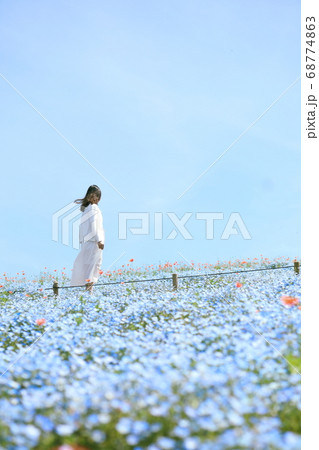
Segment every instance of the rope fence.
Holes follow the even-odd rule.
[[[129,280],[113,282],[103,283],[98,283],[94,284],[94,287],[113,285],[125,284],[130,283],[151,282],[156,281],[171,280],[173,285],[173,289],[176,290],[178,289],[179,279],[184,279],[188,278],[222,276],[232,274],[237,274],[253,272],[266,271],[280,269],[284,269],[293,268],[296,275],[299,275],[301,263],[295,260],[293,265],[263,268],[242,270],[233,271],[225,272],[207,273],[192,275],[184,275],[180,276],[176,273],[172,273],[172,278],[168,277],[155,278],[149,279]],[[59,286],[56,280],[51,288],[44,288],[42,291],[53,290],[54,295],[59,296],[59,289],[65,289],[80,288],[84,287],[88,288],[89,284],[73,286]],[[12,291],[12,294],[20,292],[25,292],[25,289],[19,290]]]

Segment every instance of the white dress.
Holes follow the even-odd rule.
[[[70,285],[75,286],[85,285],[89,281],[94,283],[98,280],[102,262],[102,251],[98,246],[98,242],[104,243],[104,235],[102,214],[97,204],[89,204],[84,210],[82,214],[79,230],[79,239],[81,247],[80,251],[74,262]]]

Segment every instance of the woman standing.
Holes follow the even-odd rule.
[[[104,235],[102,214],[98,206],[101,196],[101,191],[99,187],[95,185],[90,185],[84,198],[75,200],[75,203],[81,204],[82,214],[79,231],[79,238],[81,246],[80,252],[75,260],[72,272],[71,285],[74,286],[86,285],[87,288],[91,293],[93,285],[98,279],[102,261],[102,251],[104,248]]]

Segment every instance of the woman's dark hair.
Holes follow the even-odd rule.
[[[96,185],[91,185],[88,189],[84,198],[78,199],[77,198],[74,202],[78,204],[81,204],[81,208],[80,206],[81,211],[84,211],[84,208],[88,206],[90,204],[100,200],[101,198],[101,192],[100,188]]]

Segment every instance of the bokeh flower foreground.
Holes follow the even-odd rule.
[[[212,277],[179,278],[179,290],[173,291],[172,280],[108,285],[94,288],[93,295],[81,289],[61,289],[58,298],[46,287],[52,287],[52,279],[57,279],[60,286],[69,282],[65,272],[42,273],[37,279],[28,279],[23,273],[10,279],[5,273],[0,280],[1,329],[0,378],[0,448],[20,450],[33,449],[146,449],[150,450],[173,449],[300,449],[300,277],[291,269],[272,270]],[[182,264],[176,263],[132,268],[132,260],[119,269],[101,274],[100,283],[171,276],[173,272],[181,276],[213,272],[285,265],[293,263],[284,258],[271,261],[263,259],[213,264]]]

